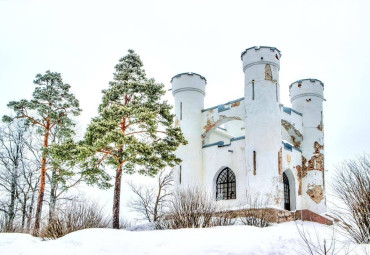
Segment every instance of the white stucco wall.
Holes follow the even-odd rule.
[[[219,205],[227,207],[235,207],[240,205],[246,196],[246,182],[245,153],[244,145],[245,143],[244,139],[240,139],[242,140],[233,141],[229,146],[219,147],[217,145],[209,147],[203,148],[203,173],[204,182],[207,192],[211,194],[213,198],[216,198],[216,179],[220,171],[226,167],[229,167],[234,173],[236,177],[236,199],[226,200],[222,200],[218,201]]]
[[[223,141],[225,143],[229,143],[231,138],[235,137],[234,136],[224,131],[217,128],[210,134],[209,139],[209,143],[211,144],[216,142]]]
[[[171,81],[172,83],[172,92],[175,98],[175,113],[176,117],[175,124],[180,126],[185,138],[189,143],[185,146],[180,146],[176,153],[183,161],[176,169],[175,174],[175,185],[180,187],[180,178],[181,180],[181,186],[202,185],[202,150],[201,131],[202,115],[201,111],[204,107],[204,101],[206,81],[205,78],[197,74],[191,73],[185,73],[174,76]]]

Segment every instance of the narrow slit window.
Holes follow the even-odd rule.
[[[255,87],[254,80],[252,80],[252,100],[256,99],[255,98]]]
[[[278,87],[277,83],[275,83],[276,87],[276,100],[278,103]]]
[[[182,102],[180,102],[180,120],[182,120]]]
[[[179,169],[179,182],[181,185],[182,179],[182,167],[180,164]]]
[[[256,175],[256,151],[253,151],[253,174]]]

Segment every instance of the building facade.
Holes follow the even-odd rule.
[[[281,53],[277,48],[260,46],[249,48],[242,52],[241,56],[244,75],[244,97],[204,110],[206,79],[197,73],[182,73],[172,77],[172,91],[175,101],[176,125],[181,127],[188,144],[179,148],[177,154],[183,161],[175,170],[175,185],[178,189],[194,185],[201,186],[222,205],[231,208],[240,206],[245,202],[247,197],[261,198],[270,207],[292,211],[307,209],[319,214],[326,212],[324,170],[324,159],[323,96],[324,84],[316,79],[302,79],[291,84],[289,88],[292,108],[284,107],[280,102],[280,91],[279,74]]]

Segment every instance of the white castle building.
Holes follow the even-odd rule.
[[[197,73],[182,73],[172,77],[172,91],[175,101],[176,125],[181,127],[188,144],[179,148],[177,154],[183,161],[175,170],[175,187],[185,187],[193,185],[200,185],[220,203],[230,208],[238,206],[245,201],[247,194],[254,194],[267,199],[271,207],[292,211],[307,209],[319,214],[326,212],[324,170],[323,94],[324,84],[316,79],[302,79],[291,84],[289,88],[292,108],[284,107],[280,102],[280,91],[279,74],[281,53],[276,47],[250,47],[242,52],[243,71],[245,76],[243,97],[220,105],[204,109],[206,79]]]

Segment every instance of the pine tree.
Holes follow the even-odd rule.
[[[40,227],[40,222],[44,197],[47,167],[48,161],[48,150],[50,146],[50,137],[58,127],[58,132],[60,136],[68,137],[72,135],[74,123],[70,117],[80,115],[79,102],[70,91],[70,85],[63,83],[62,78],[60,73],[47,71],[44,75],[38,74],[34,81],[35,87],[32,100],[23,99],[19,101],[12,101],[8,103],[8,107],[13,109],[16,113],[16,117],[3,116],[3,121],[11,122],[14,119],[25,119],[27,123],[36,126],[39,134],[43,137],[42,157],[41,162],[40,184],[33,235],[37,235]]]
[[[180,129],[173,126],[173,115],[170,111],[172,107],[165,101],[160,98],[165,94],[164,84],[156,83],[154,79],[148,79],[143,68],[143,64],[139,57],[133,50],[129,50],[127,55],[120,59],[115,67],[116,71],[108,89],[102,91],[103,99],[99,107],[99,116],[92,119],[85,135],[85,143],[92,153],[88,158],[88,166],[92,168],[101,169],[108,165],[115,169],[115,177],[113,211],[113,228],[119,228],[119,216],[121,185],[122,172],[131,174],[136,172],[141,174],[153,176],[161,169],[167,166],[174,166],[182,161],[173,154],[178,146],[186,143]]]

